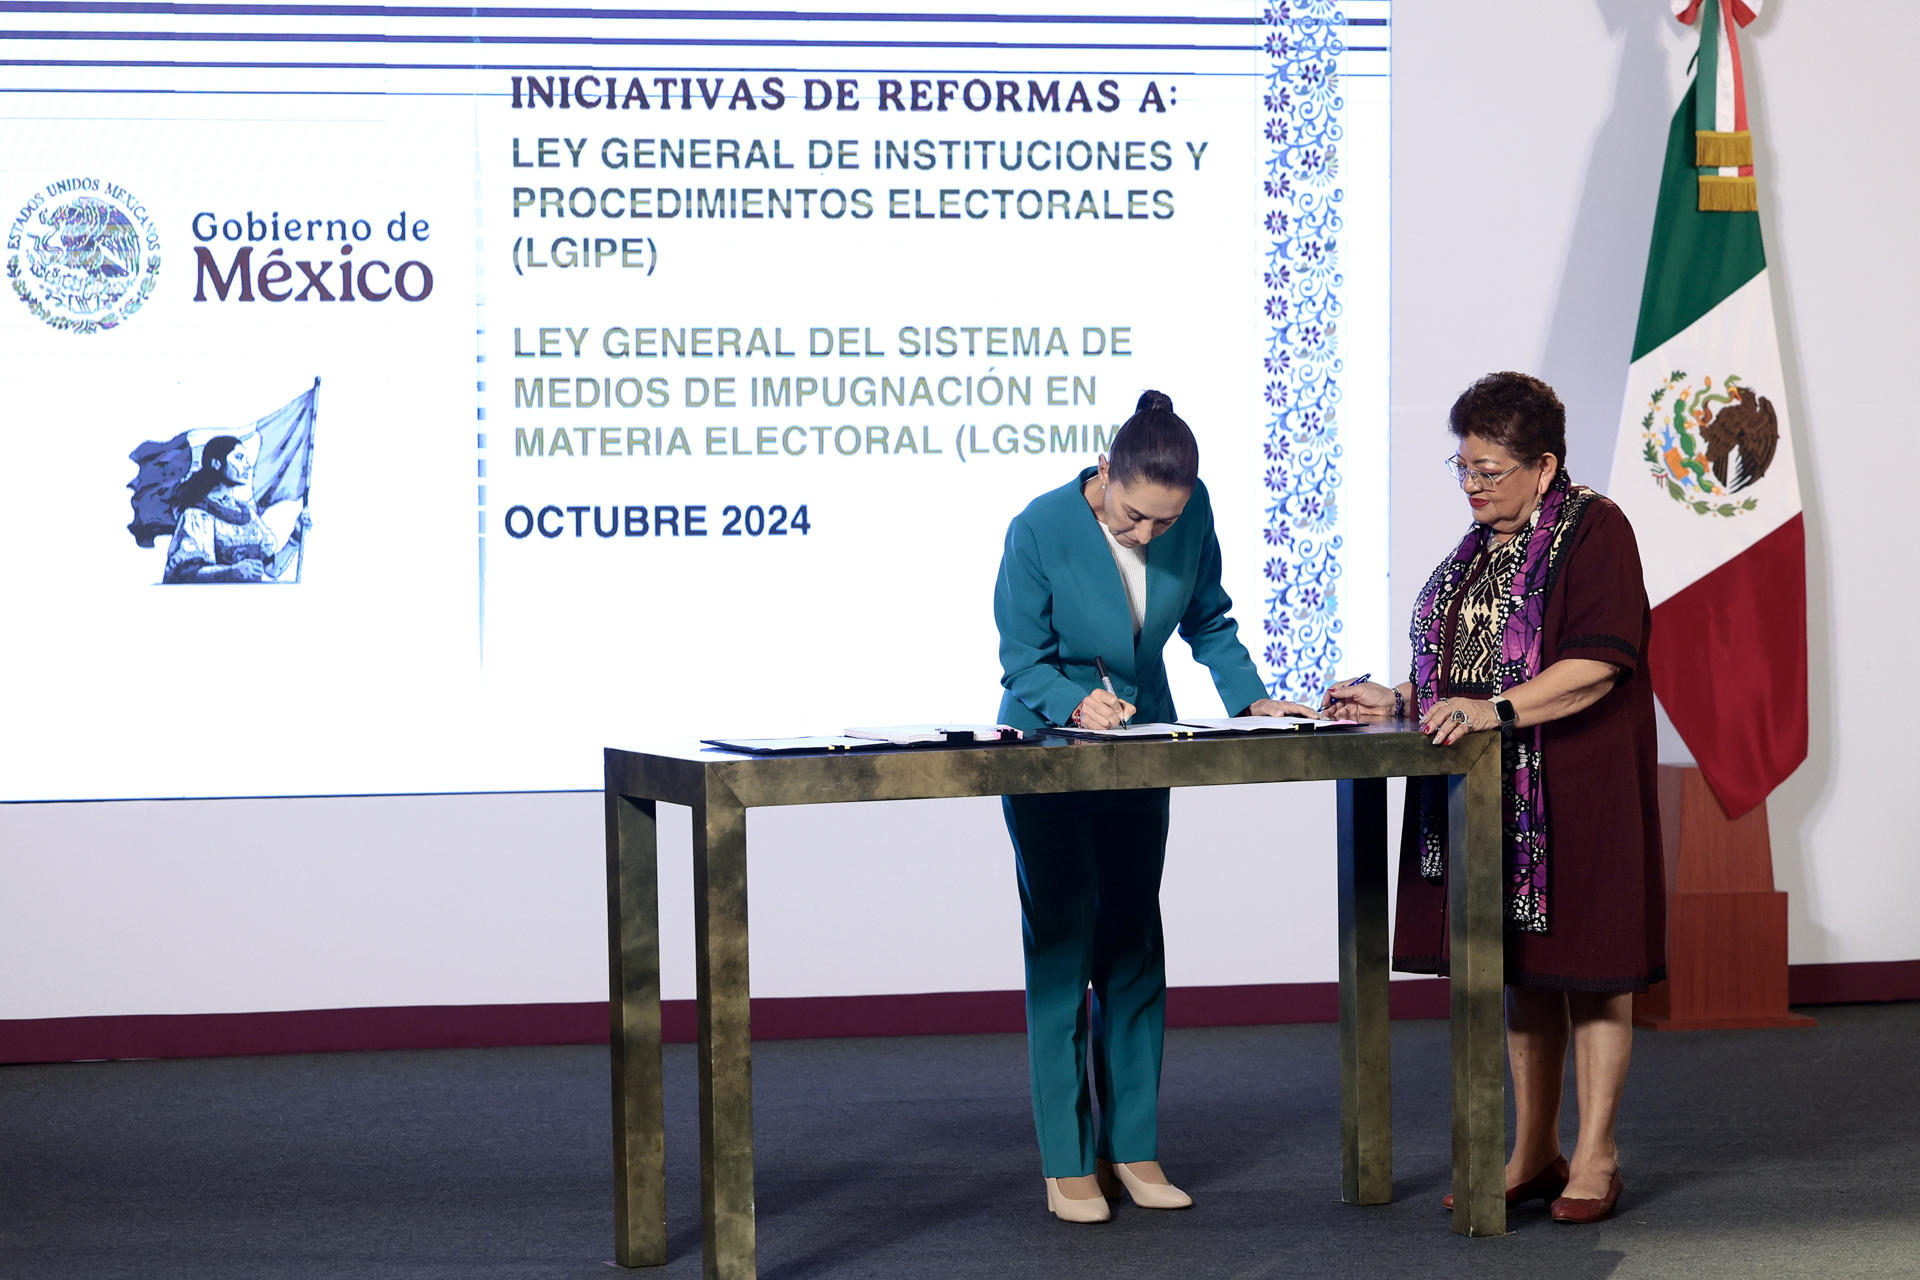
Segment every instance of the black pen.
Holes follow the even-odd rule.
[[[1102,657],[1096,655],[1094,660],[1097,672],[1105,691],[1118,700],[1118,697],[1106,666]],[[1127,723],[1123,720],[1123,726]]]

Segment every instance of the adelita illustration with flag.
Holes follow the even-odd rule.
[[[241,429],[192,429],[164,442],[145,441],[128,455],[140,468],[129,485],[134,517],[127,528],[141,547],[152,547],[161,536],[169,539],[162,582],[171,583],[298,583],[304,563],[319,378],[312,387],[272,413]]]
[[[1804,527],[1780,349],[1759,218],[1739,33],[1763,8],[1763,0],[1672,0],[1674,15],[1700,32],[1696,76],[1672,121],[1609,491],[1639,534],[1652,621],[1650,671],[1658,697],[1728,816],[1738,817],[1761,803],[1807,756],[1808,732]]]

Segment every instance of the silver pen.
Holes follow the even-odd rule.
[[[1105,691],[1118,700],[1118,695],[1112,682],[1107,668],[1102,657],[1096,655],[1095,660],[1096,669]],[[1127,722],[1123,720],[1123,728]]]

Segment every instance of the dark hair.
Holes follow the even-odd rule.
[[[202,504],[210,492],[219,485],[226,483],[225,470],[226,461],[232,450],[241,443],[239,438],[223,434],[209,440],[202,450],[201,467],[178,486],[169,500],[169,505],[177,512]],[[213,465],[216,461],[220,464],[217,468]]]
[[[1449,414],[1449,428],[1458,439],[1473,433],[1503,448],[1524,465],[1534,466],[1546,452],[1556,455],[1563,470],[1566,464],[1565,409],[1552,388],[1539,379],[1523,373],[1507,371],[1484,375],[1464,391],[1454,403]]]
[[[1109,459],[1109,475],[1126,485],[1142,479],[1171,489],[1192,490],[1198,479],[1198,448],[1194,435],[1186,423],[1173,412],[1171,398],[1153,389],[1141,394],[1135,412],[1112,438]]]

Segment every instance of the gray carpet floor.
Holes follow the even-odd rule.
[[[1394,1025],[1396,1202],[1367,1209],[1339,1203],[1337,1029],[1320,1025],[1170,1032],[1162,1104],[1162,1161],[1199,1203],[1182,1214],[1119,1208],[1107,1227],[1067,1227],[1046,1214],[1027,1106],[1024,1042],[1015,1035],[762,1044],[755,1058],[759,1272],[766,1277],[1174,1277],[1556,1277],[1920,1277],[1920,1004],[1819,1008],[1814,1030],[1640,1034],[1621,1130],[1626,1192],[1618,1218],[1591,1228],[1553,1225],[1537,1205],[1514,1213],[1508,1236],[1473,1241],[1452,1235],[1439,1202],[1448,1182],[1447,1026],[1435,1021]],[[589,1278],[612,1275],[608,1055],[590,1046],[0,1067],[0,1276],[6,1279]],[[693,1051],[667,1050],[670,1264],[637,1276],[688,1278],[701,1274]]]

